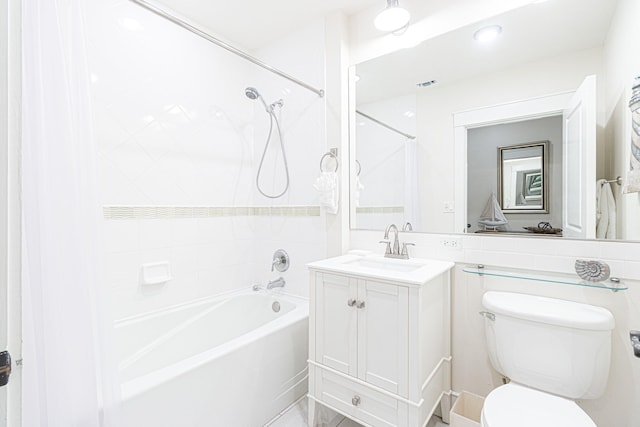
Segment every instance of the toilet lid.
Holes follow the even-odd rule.
[[[484,403],[482,414],[483,427],[588,427],[598,427],[591,419],[574,401],[511,383],[495,389],[488,395]]]

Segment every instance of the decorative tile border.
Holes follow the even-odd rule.
[[[298,217],[309,217],[320,216],[320,206],[314,206],[204,206],[103,206],[103,215],[105,220],[136,219],[162,219],[228,217],[233,216],[275,216]]]
[[[381,214],[400,213],[404,213],[404,206],[390,206],[378,207],[372,206],[374,207],[356,207],[356,214]]]

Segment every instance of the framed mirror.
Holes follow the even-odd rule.
[[[498,199],[503,213],[549,213],[548,194],[548,141],[532,143],[498,147]]]
[[[615,177],[627,177],[630,161],[631,113],[628,107],[633,79],[640,74],[640,57],[628,55],[640,35],[640,28],[628,19],[637,9],[633,2],[617,0],[598,2],[585,9],[582,0],[565,0],[557,2],[532,3],[437,36],[412,47],[395,51],[354,65],[351,71],[351,190],[351,229],[383,230],[391,222],[399,226],[411,221],[414,231],[443,234],[476,232],[478,219],[493,191],[498,199],[496,147],[549,140],[547,175],[524,171],[519,178],[517,172],[511,190],[520,185],[521,191],[512,195],[513,204],[505,206],[510,231],[520,231],[541,221],[563,228],[580,214],[589,220],[584,223],[582,234],[563,233],[563,237],[592,238],[597,236],[595,183],[599,180],[609,181],[616,204],[617,231],[609,238],[640,241],[640,228],[634,225],[640,212],[640,198],[635,194],[624,194]],[[457,115],[491,107],[517,112],[518,103],[549,98],[573,97],[588,76],[595,76],[597,93],[593,132],[595,141],[585,154],[589,161],[581,161],[563,139],[566,128],[579,122],[563,121],[562,112],[568,111],[566,103],[548,115],[535,114],[515,120],[498,121],[471,127],[464,137],[465,151],[457,146]],[[471,131],[490,132],[489,125],[503,126],[557,115],[559,138],[532,132],[507,139],[485,151],[487,168],[481,165],[479,156],[471,153]],[[473,36],[481,28],[493,25],[503,27],[500,36],[491,43],[479,43]],[[568,209],[576,199],[593,198],[580,211]],[[478,181],[484,186],[473,192],[467,182]],[[470,171],[471,166],[486,180],[476,180]],[[582,174],[580,179],[564,179],[563,174],[574,177],[574,172]],[[356,159],[361,164],[360,175],[356,181]],[[458,181],[465,182],[463,191],[459,191]],[[563,187],[567,182],[573,186],[569,190]],[[466,177],[455,171],[466,170]]]

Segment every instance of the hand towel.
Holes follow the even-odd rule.
[[[326,209],[327,213],[336,214],[338,210],[339,187],[338,186],[338,176],[336,172],[321,172],[314,184],[314,188],[318,191],[320,202],[320,206]]]
[[[596,189],[596,238],[601,239],[616,239],[616,209],[615,200],[609,183],[605,179],[597,180]]]

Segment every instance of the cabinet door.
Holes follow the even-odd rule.
[[[407,397],[408,389],[408,288],[369,280],[359,280],[358,285],[358,300],[361,306],[358,310],[358,377],[366,382],[377,386],[388,391]]]
[[[316,273],[316,346],[317,362],[346,374],[356,376],[357,372],[357,310],[355,303],[357,296],[357,280],[347,277],[323,273]]]

